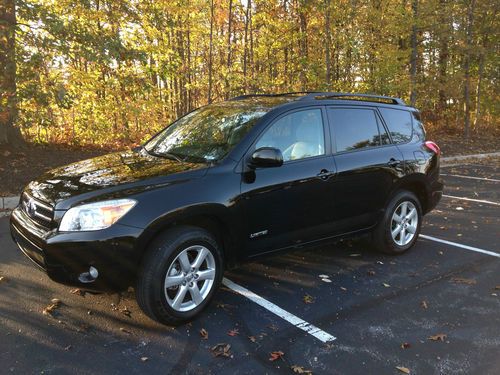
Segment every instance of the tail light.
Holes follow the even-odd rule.
[[[437,155],[439,156],[441,153],[441,151],[439,147],[435,142],[431,141],[426,141],[424,144],[426,148],[433,152]]]

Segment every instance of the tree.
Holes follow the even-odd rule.
[[[19,129],[15,127],[15,121],[17,117],[16,75],[16,50],[15,45],[16,17],[15,0],[4,0],[0,5],[0,144],[5,144],[9,143],[17,146],[23,143],[22,137]]]

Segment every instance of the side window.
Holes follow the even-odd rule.
[[[389,138],[383,127],[378,122],[375,112],[370,109],[344,108],[330,108],[331,120],[333,127],[333,131],[337,152],[348,151],[370,147],[378,146],[390,143]]]
[[[324,132],[321,109],[311,109],[292,113],[284,116],[278,120],[268,128],[256,144],[256,148],[267,147],[273,147],[279,149],[283,154],[284,161],[296,160],[325,154]]]
[[[392,109],[386,108],[380,108],[380,111],[386,123],[394,143],[405,143],[409,142],[412,138],[412,123],[411,116],[410,112],[403,110]]]

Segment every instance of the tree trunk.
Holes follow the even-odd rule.
[[[448,10],[446,6],[446,0],[440,0],[439,19],[441,24],[441,28],[447,28],[440,30],[439,41],[439,57],[438,61],[439,69],[439,85],[440,85],[438,93],[439,97],[438,107],[439,115],[445,110],[446,106],[447,95],[444,86],[446,83],[447,70],[449,53],[449,34],[450,32],[447,21],[446,22],[447,17],[446,13]]]
[[[299,10],[299,17],[300,37],[299,41],[300,53],[300,59],[301,63],[300,72],[301,90],[306,92],[307,86],[307,78],[306,69],[308,62],[308,52],[307,29],[307,19],[303,9],[301,7]]]
[[[464,135],[467,140],[470,135],[470,109],[471,105],[470,92],[470,62],[472,43],[473,32],[472,28],[473,26],[474,16],[475,0],[471,0],[468,6],[467,11],[466,34],[466,42],[464,58],[464,126]]]
[[[246,95],[248,86],[247,80],[248,62],[249,57],[248,40],[248,33],[250,21],[250,16],[251,0],[247,0],[247,3],[245,15],[244,38],[244,45],[243,68],[244,88],[244,92]]]
[[[232,14],[233,0],[229,0],[228,20],[228,24],[227,47],[227,59],[226,68],[227,68],[225,80],[225,95],[226,101],[230,96],[230,86],[229,77],[231,69],[231,59],[232,45],[231,47],[232,41]]]
[[[410,83],[411,87],[410,96],[410,105],[415,106],[417,94],[416,93],[416,87],[417,65],[417,50],[418,46],[417,43],[417,26],[416,24],[418,16],[418,0],[412,0],[412,4],[413,22],[411,36],[411,45],[410,68]]]
[[[210,5],[210,29],[209,48],[209,52],[208,73],[209,77],[208,88],[208,103],[210,104],[212,101],[212,91],[213,69],[212,65],[213,59],[213,40],[214,6],[214,2],[215,1],[211,0]]]
[[[478,122],[479,122],[481,114],[480,108],[481,100],[480,102],[481,96],[482,81],[484,73],[484,52],[481,52],[479,59],[478,78],[476,94],[476,106],[475,111],[474,122],[473,127],[474,131],[477,131]]]
[[[325,44],[326,42],[325,50],[325,54],[326,76],[326,82],[327,90],[331,92],[331,54],[330,50],[331,42],[330,17],[330,8],[331,0],[326,0],[325,3]]]
[[[21,146],[24,142],[20,130],[14,126],[17,116],[16,76],[16,63],[15,40],[16,19],[15,0],[3,0],[0,6],[0,144],[5,144],[9,143],[15,146]]]

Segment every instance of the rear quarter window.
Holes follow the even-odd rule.
[[[382,115],[392,138],[393,142],[398,144],[410,142],[412,139],[413,133],[412,120],[412,116],[410,112],[405,110],[401,110],[385,108],[379,108]]]

